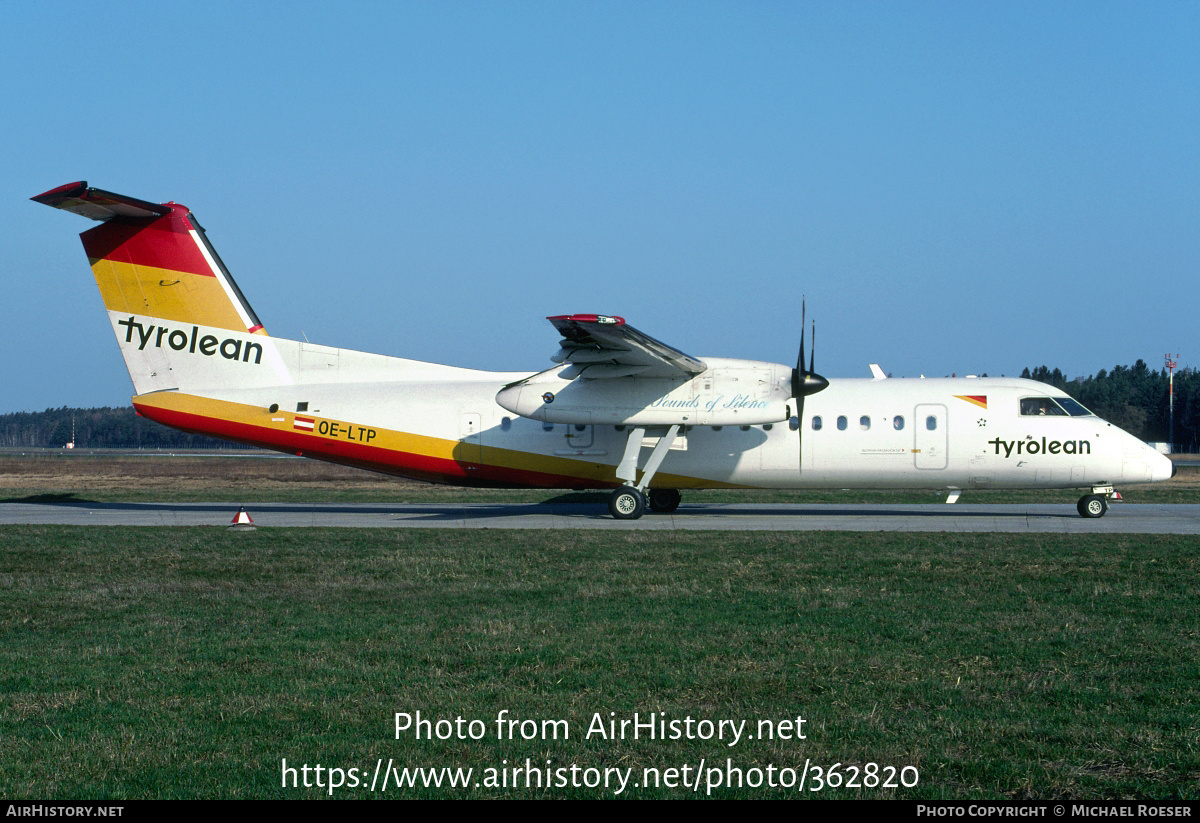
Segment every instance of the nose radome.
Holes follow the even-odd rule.
[[[1151,468],[1151,478],[1152,482],[1158,482],[1167,480],[1175,475],[1177,468],[1174,463],[1166,456],[1154,450],[1148,449],[1149,452],[1148,457]]]

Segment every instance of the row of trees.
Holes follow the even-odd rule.
[[[113,448],[186,449],[230,447],[226,441],[173,430],[139,416],[132,407],[79,409],[63,407],[39,412],[25,412],[0,415],[0,447],[61,448],[71,441],[73,428],[76,446],[82,448]]]
[[[1170,376],[1166,369],[1154,371],[1140,358],[1133,366],[1116,366],[1111,370],[1102,369],[1093,376],[1069,379],[1057,368],[1051,370],[1045,366],[1024,370],[1020,376],[1053,385],[1063,390],[1099,416],[1147,441],[1175,442],[1176,451],[1194,452],[1200,449],[1200,373],[1194,367],[1177,370],[1174,376],[1174,438],[1171,437],[1169,404]]]
[[[77,446],[88,448],[126,448],[181,449],[227,447],[229,443],[211,438],[175,431],[138,416],[132,407],[79,409],[64,408],[0,415],[0,447],[63,447],[72,437],[72,425]],[[1140,359],[1132,366],[1117,366],[1088,377],[1067,378],[1058,368],[1026,368],[1021,375],[1062,389],[1104,419],[1148,441],[1171,441],[1168,405],[1169,376],[1166,370],[1153,371]],[[1175,372],[1175,419],[1174,440],[1177,451],[1200,451],[1200,373],[1192,367]]]

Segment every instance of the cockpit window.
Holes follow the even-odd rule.
[[[1068,397],[1058,397],[1054,400],[1072,416],[1089,416],[1093,414],[1090,411],[1072,398]]]
[[[1067,416],[1068,412],[1058,405],[1055,401],[1048,397],[1028,397],[1020,399],[1020,414],[1024,416]]]

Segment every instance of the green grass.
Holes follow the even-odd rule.
[[[325,789],[281,788],[281,762],[373,771],[378,758],[400,766],[485,768],[519,764],[634,769],[720,763],[751,768],[879,764],[917,767],[921,783],[907,790],[826,790],[821,796],[957,798],[1200,796],[1200,627],[1199,540],[1191,537],[766,533],[624,533],[561,531],[269,530],[1,527],[0,549],[0,794],[9,798],[262,797],[326,796]],[[746,721],[805,718],[806,741],[744,740],[732,748],[716,741],[582,739],[594,713]],[[393,714],[420,711],[425,718],[483,720],[488,733],[480,741],[394,739]],[[493,720],[502,709],[516,719],[567,720],[570,740],[498,741]],[[529,790],[522,787],[387,791],[387,796],[609,796],[603,788]],[[717,796],[795,796],[797,791],[741,788]],[[629,788],[625,796],[691,796],[690,790]],[[371,797],[362,787],[334,796]]]

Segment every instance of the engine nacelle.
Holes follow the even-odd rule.
[[[497,404],[520,416],[553,423],[581,424],[718,426],[755,425],[782,422],[792,414],[796,404],[790,397],[791,368],[780,365],[755,361],[704,358],[709,369],[691,379],[646,378],[633,376],[588,379],[586,369],[580,377],[570,379],[560,376],[566,369],[553,369],[502,389],[496,396]]]

